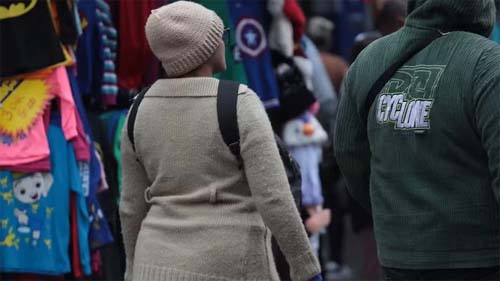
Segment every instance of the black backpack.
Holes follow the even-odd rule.
[[[217,110],[219,126],[224,141],[240,163],[240,167],[243,167],[243,161],[240,154],[240,139],[237,118],[237,101],[239,84],[235,82],[229,81],[221,80],[218,87],[217,106]],[[280,138],[275,133],[275,138],[278,149],[287,174],[289,184],[298,210],[302,212],[301,205],[301,197],[302,199],[301,186],[302,180],[299,166],[288,151]],[[273,236],[272,243],[272,249],[277,270],[281,280],[291,280],[289,272],[289,266],[285,258],[276,241]]]
[[[449,32],[443,32],[439,30],[436,30],[427,37],[422,40],[417,42],[413,45],[413,49],[407,53],[403,55],[386,70],[375,82],[370,89],[365,102],[364,109],[362,113],[364,121],[367,121],[370,110],[374,102],[387,83],[401,67],[417,54],[424,49],[434,41],[439,38],[445,36],[449,34]]]
[[[243,163],[240,152],[240,139],[237,118],[237,97],[238,89],[240,84],[232,81],[221,80],[218,87],[217,106],[217,112],[220,130],[224,141],[227,145],[231,152],[237,159],[241,168],[243,168]],[[286,171],[292,194],[294,198],[297,207],[300,209],[301,203],[301,185],[302,181],[299,166],[288,151],[279,137],[275,135],[277,146]],[[135,121],[138,109],[141,102],[150,87],[146,87],[136,95],[130,110],[127,125],[128,137],[132,145],[135,152],[134,127]]]
[[[223,139],[232,153],[238,161],[240,169],[244,168],[240,150],[240,139],[237,118],[237,104],[238,90],[240,84],[232,81],[221,80],[218,87],[217,104],[217,111],[219,126]],[[287,174],[288,180],[295,203],[300,213],[301,210],[301,201],[302,197],[301,186],[302,180],[299,166],[288,151],[279,137],[275,134],[276,143],[284,166]],[[149,88],[148,86],[139,92],[133,102],[129,115],[127,125],[128,137],[135,152],[134,129],[134,125],[139,105]],[[289,266],[283,254],[279,248],[273,237],[273,252],[278,272],[280,276],[280,280],[290,280],[289,273]]]

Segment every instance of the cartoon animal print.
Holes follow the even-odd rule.
[[[8,186],[7,187],[8,181],[8,177],[2,177],[4,178],[0,178],[0,186],[3,188],[7,188]]]
[[[8,192],[2,193],[0,191],[0,197],[7,202],[7,205],[9,205],[13,203],[13,196],[12,192]]]
[[[16,206],[14,210],[14,214],[18,223],[17,232],[24,234],[30,234],[31,232],[33,246],[36,246],[38,241],[40,238],[40,232],[46,215],[38,213],[38,202],[43,198],[47,197],[51,186],[53,182],[53,176],[49,173],[35,173],[33,174],[23,174],[20,176],[16,175],[14,178],[13,187],[14,198],[17,199]]]
[[[12,226],[9,230],[8,235],[1,241],[0,242],[0,246],[13,247],[15,247],[18,251],[19,247],[19,244],[20,240],[13,231],[13,230]]]

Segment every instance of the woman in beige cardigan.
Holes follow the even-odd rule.
[[[140,105],[136,118],[134,132],[135,152],[127,136],[126,125],[122,138],[123,184],[120,211],[127,262],[126,280],[168,280],[199,281],[242,280],[278,280],[270,245],[271,230],[290,265],[292,280],[307,281],[321,272],[318,261],[312,252],[289,188],[286,174],[275,143],[272,130],[261,102],[254,92],[245,86],[239,86],[237,111],[244,168],[240,170],[236,159],[224,142],[218,126],[216,100],[219,80],[210,77],[215,73],[225,70],[224,45],[222,38],[224,28],[221,19],[212,11],[192,2],[179,1],[152,11],[146,25],[146,36],[153,52],[160,59],[169,79],[159,80],[151,86]]]

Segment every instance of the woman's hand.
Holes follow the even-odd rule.
[[[306,228],[309,233],[314,234],[318,233],[323,229],[329,225],[331,220],[331,211],[328,209],[324,209],[320,211],[313,214],[306,220],[305,224]]]

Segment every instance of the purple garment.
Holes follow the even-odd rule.
[[[321,145],[306,145],[308,146],[290,147],[289,151],[300,166],[302,178],[302,202],[305,207],[312,206],[322,205],[324,200],[323,197],[320,177],[319,172],[319,166],[322,156],[322,150]]]

